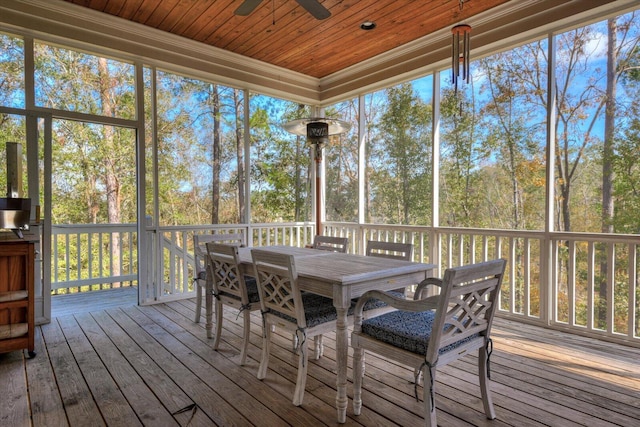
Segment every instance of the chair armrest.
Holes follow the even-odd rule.
[[[434,277],[430,277],[425,279],[417,285],[416,290],[414,294],[414,300],[423,299],[422,293],[426,290],[427,286],[433,285],[441,288],[443,283],[442,279]]]
[[[381,291],[374,290],[366,292],[359,298],[354,310],[354,330],[360,330],[363,318],[363,308],[366,302],[370,299],[378,299],[384,302],[389,306],[399,310],[418,312],[436,309],[439,299],[439,295],[417,300],[410,300],[398,297],[394,295]]]

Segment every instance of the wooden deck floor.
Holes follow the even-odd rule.
[[[3,394],[0,404],[0,425],[5,426],[170,426],[292,425],[299,426],[335,425],[335,342],[332,334],[325,335],[325,355],[320,361],[311,361],[304,404],[297,408],[291,404],[297,359],[291,352],[291,338],[279,334],[268,376],[263,382],[256,379],[260,348],[260,317],[254,315],[248,364],[244,367],[237,364],[241,327],[235,311],[227,309],[220,352],[212,351],[212,341],[205,338],[204,324],[193,324],[194,300],[144,307],[129,305],[90,312],[82,310],[55,318],[51,323],[37,328],[36,341],[37,356],[29,361],[21,351],[0,355],[0,382]],[[483,414],[476,384],[474,357],[470,357],[438,370],[437,401],[440,426],[640,426],[640,368],[638,350],[498,319],[494,328],[494,350],[491,361],[496,421],[487,421]],[[412,369],[369,355],[367,359],[363,412],[355,417],[349,401],[346,426],[422,425],[422,404],[413,398]],[[462,389],[472,389],[472,395],[462,394]]]

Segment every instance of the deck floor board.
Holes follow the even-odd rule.
[[[91,298],[54,297],[53,322],[36,328],[36,359],[28,359],[26,351],[0,354],[0,379],[6,398],[0,401],[0,424],[16,426],[128,426],[132,425],[169,426],[335,425],[335,334],[324,334],[324,357],[309,362],[304,404],[299,408],[291,404],[297,367],[297,356],[293,354],[291,335],[276,331],[269,370],[266,380],[256,380],[261,344],[261,321],[259,313],[252,313],[250,342],[246,366],[238,366],[243,320],[234,309],[225,308],[220,351],[213,351],[213,340],[206,338],[203,315],[201,323],[194,323],[195,300],[190,299],[142,307],[136,306],[135,288],[112,294],[100,290]],[[486,420],[480,397],[475,356],[465,358],[437,370],[436,397],[439,424],[445,426],[537,427],[542,426],[640,426],[640,369],[637,349],[499,318],[494,323],[494,350],[491,357],[492,387],[497,420]],[[406,367],[368,353],[364,384],[362,415],[354,416],[350,401],[345,426],[404,425],[422,424],[423,403],[414,399],[413,367]],[[418,386],[418,396],[423,399],[423,388]],[[348,398],[353,393],[348,384]]]

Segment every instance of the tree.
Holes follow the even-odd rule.
[[[103,132],[104,156],[102,161],[107,202],[107,219],[110,224],[114,224],[121,223],[121,193],[120,182],[117,173],[117,162],[121,159],[117,159],[112,156],[116,151],[114,138],[114,129],[110,126],[103,126]],[[99,90],[103,116],[110,117],[114,117],[114,109],[115,95],[113,92],[111,78],[105,58],[100,57],[98,60],[98,68]],[[116,276],[120,274],[120,236],[114,232],[111,236],[111,275]],[[113,282],[112,287],[120,287],[120,282]]]
[[[536,110],[532,108],[531,100],[537,97],[536,88],[530,81],[540,81],[540,65],[536,59],[537,52],[533,46],[524,46],[505,53],[499,53],[480,61],[479,71],[487,76],[482,89],[487,98],[481,109],[482,126],[487,128],[485,144],[494,154],[496,168],[495,175],[484,180],[487,189],[495,187],[495,191],[488,191],[488,203],[490,210],[484,213],[495,220],[490,226],[511,229],[543,229],[543,219],[538,213],[544,209],[544,136],[542,119],[538,119]],[[544,109],[539,109],[540,115],[544,118]]]
[[[244,150],[244,124],[243,126],[244,109],[240,107],[243,105],[243,97],[240,96],[240,91],[237,89],[233,89],[233,101],[235,116],[235,131],[236,153],[237,177],[238,211],[238,218],[237,222],[248,222],[248,218],[246,218],[245,187]]]
[[[220,144],[221,146],[220,135],[220,100],[218,86],[212,83],[211,87],[210,100],[210,105],[213,122],[212,158],[212,197],[211,220],[212,224],[219,224],[220,194],[221,162],[220,158],[221,154]]]
[[[406,83],[386,90],[388,106],[381,116],[380,129],[381,133],[380,142],[385,149],[378,152],[382,157],[385,166],[377,170],[373,175],[377,187],[376,200],[378,215],[387,222],[395,222],[405,224],[416,224],[418,212],[423,211],[429,205],[430,193],[428,184],[430,151],[430,125],[431,109],[416,96],[410,83]]]
[[[329,144],[325,149],[324,158],[326,165],[326,215],[328,221],[347,221],[356,222],[358,218],[358,155],[357,126],[353,126],[350,132],[331,137]],[[332,106],[324,111],[327,116],[339,118],[349,123],[358,124],[358,100],[353,98]]]
[[[480,222],[484,220],[475,215],[476,207],[480,205],[478,201],[482,194],[482,186],[480,180],[478,165],[487,157],[488,151],[477,134],[475,106],[467,91],[459,89],[457,93],[451,88],[443,90],[441,105],[442,124],[441,149],[441,221],[442,225],[457,227],[482,226]]]
[[[305,221],[310,219],[310,190],[311,192],[309,151],[306,145],[306,138],[293,136],[285,132],[280,125],[284,122],[309,116],[308,106],[302,107],[296,103],[281,101],[273,98],[261,97],[254,101],[256,106],[251,115],[252,147],[253,168],[252,173],[252,213],[254,222],[281,221]]]

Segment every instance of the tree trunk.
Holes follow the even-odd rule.
[[[117,224],[121,222],[121,212],[120,183],[116,173],[116,161],[112,155],[115,151],[114,142],[114,128],[111,126],[103,126],[104,152],[103,162],[105,177],[107,204],[107,218],[109,224]],[[108,117],[113,117],[114,113],[113,104],[113,95],[111,92],[111,80],[107,66],[107,60],[104,58],[98,58],[98,68],[100,83],[100,94],[102,109],[102,115]],[[121,267],[120,262],[120,237],[119,233],[113,233],[111,237],[111,276],[119,276]],[[113,282],[112,287],[120,287],[120,282]]]
[[[295,178],[294,215],[295,221],[305,221],[309,218],[302,218],[302,207],[307,204],[301,201],[302,179],[302,170],[299,160],[303,154],[302,149],[305,145],[304,140],[301,144],[301,137],[297,136],[296,138],[295,157]],[[304,112],[305,104],[298,104],[298,112],[297,116],[300,117]],[[315,160],[313,159],[308,163],[312,163]],[[315,208],[320,210],[320,205]]]
[[[608,20],[608,34],[606,96],[602,169],[602,233],[614,233],[612,220],[614,212],[613,189],[613,177],[612,163],[614,152],[614,140],[616,105],[616,78],[617,56],[616,50],[617,38],[616,33],[617,27],[615,18]],[[600,327],[606,327],[606,310],[608,265],[604,246],[600,267],[601,273],[599,294],[600,300],[597,309]]]
[[[245,218],[246,211],[245,194],[245,182],[244,159],[244,141],[243,136],[245,132],[250,130],[243,128],[243,109],[240,108],[240,104],[243,100],[239,96],[239,89],[233,89],[236,124],[236,150],[238,193],[238,223],[249,222],[249,218]]]
[[[213,152],[212,175],[212,207],[211,224],[219,224],[220,181],[221,166],[220,163],[220,153],[221,149],[220,144],[220,103],[218,86],[214,84],[210,86],[212,91],[211,96],[214,123],[213,136]]]

